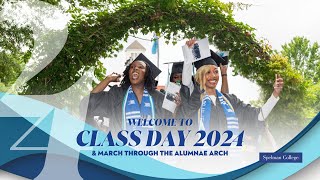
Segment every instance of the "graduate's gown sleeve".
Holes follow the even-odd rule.
[[[224,94],[230,102],[232,105],[239,120],[239,126],[241,130],[245,130],[245,133],[253,138],[257,139],[259,135],[263,134],[265,130],[265,122],[263,121],[259,121],[258,118],[261,108],[257,108],[245,103],[232,94]]]
[[[108,91],[102,91],[98,93],[91,93],[90,96],[88,106],[87,114],[86,118],[86,122],[96,127],[97,127],[97,125],[94,119],[95,116],[99,118],[99,119],[108,118],[110,121],[110,127],[115,126],[113,125],[118,126],[119,123],[116,117],[120,115],[116,114],[121,112],[116,111],[117,107],[121,107],[121,103],[123,99],[124,94],[123,93],[123,89],[120,87],[114,86]]]
[[[191,119],[194,121],[193,122],[192,126],[193,130],[198,130],[198,111],[201,105],[200,97],[201,93],[200,94],[200,89],[199,85],[196,84],[198,83],[194,83],[194,88],[190,96],[190,90],[187,86],[183,85],[181,85],[180,93],[181,99],[181,105],[178,110],[179,117],[181,117],[185,119]]]

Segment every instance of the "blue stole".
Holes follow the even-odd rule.
[[[150,120],[155,118],[155,112],[153,100],[146,89],[145,88],[140,106],[135,94],[134,93],[131,86],[130,86],[127,91],[123,100],[122,111],[122,129],[125,130],[131,131],[136,130],[146,130],[147,128],[152,129],[154,128],[149,126],[143,127],[145,126],[139,126],[129,125],[129,119],[137,121],[136,122],[136,124],[140,118],[141,120],[146,119],[148,123]]]
[[[237,135],[239,130],[239,126],[238,119],[231,104],[225,96],[217,90],[216,89],[216,93],[219,101],[224,111],[227,121],[227,128],[232,131],[234,135]],[[206,94],[202,100],[202,102],[200,110],[200,121],[203,123],[204,127],[203,127],[205,131],[210,131],[211,110],[211,107],[212,103],[211,98],[207,95]]]

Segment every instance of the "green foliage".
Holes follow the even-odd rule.
[[[307,107],[311,108],[310,109],[310,112],[306,114],[309,118],[315,117],[314,116],[315,114],[319,112],[320,108],[320,82],[317,82],[319,83],[313,85],[309,88],[307,89],[307,93],[308,97],[307,98],[309,103]]]
[[[309,40],[304,37],[294,37],[291,42],[282,46],[283,50],[282,49],[281,53],[288,58],[290,63],[298,72],[298,73],[302,75],[305,89],[301,90],[301,92],[305,92],[303,99],[304,103],[301,107],[304,117],[311,119],[315,114],[319,112],[320,103],[319,90],[320,68],[320,48],[317,42],[312,44]]]
[[[268,124],[273,130],[273,134],[277,137],[277,141],[281,144],[285,143],[289,137],[295,136],[302,128],[306,126],[315,115],[319,112],[320,106],[320,101],[319,68],[319,47],[317,43],[310,45],[310,41],[302,37],[295,37],[291,42],[282,46],[283,49],[280,54],[275,53],[271,58],[268,67],[271,70],[264,75],[271,76],[270,72],[281,74],[284,79],[285,83],[281,98],[276,107],[268,118]],[[271,93],[267,87],[267,81],[263,80],[259,84],[262,88],[264,96]]]
[[[1,91],[6,91],[9,87],[17,78],[21,72],[24,65],[30,57],[30,51],[23,51],[23,49],[27,49],[33,46],[33,41],[30,35],[30,31],[26,28],[20,28],[11,24],[11,23],[6,21],[0,24],[0,35],[1,33],[0,40],[0,75]]]
[[[312,44],[311,44],[309,40],[304,37],[294,37],[292,41],[289,43],[282,46],[283,50],[281,52],[284,56],[288,57],[289,60],[293,67],[298,70],[299,73],[302,74],[305,79],[310,79],[313,83],[317,83],[319,81],[320,77],[320,53],[319,44],[316,42]]]
[[[262,63],[269,58],[263,48],[264,44],[255,39],[254,29],[242,23],[236,22],[233,18],[232,12],[233,6],[216,0],[208,1],[201,0],[197,1],[176,1],[172,0],[162,1],[152,1],[141,0],[137,1],[94,1],[100,3],[98,5],[90,1],[80,1],[80,4],[84,6],[89,11],[83,12],[78,6],[72,6],[68,11],[73,18],[69,25],[69,35],[68,40],[63,49],[50,66],[28,82],[24,93],[29,94],[49,94],[59,92],[71,86],[83,73],[81,69],[86,70],[93,66],[97,66],[98,58],[107,57],[113,57],[124,47],[120,42],[127,39],[129,35],[133,35],[139,32],[146,34],[150,32],[155,32],[160,33],[166,39],[168,43],[176,43],[177,40],[182,38],[201,37],[207,36],[211,42],[215,44],[222,50],[230,50],[232,58],[248,65],[244,69],[235,64],[237,72],[245,72],[246,76],[251,79],[255,78],[251,70],[255,65],[256,60],[260,59]],[[101,69],[94,72],[98,79],[102,79],[104,75]],[[112,7],[110,10],[102,7]],[[93,10],[94,6],[98,6],[98,8]],[[49,86],[46,82],[50,82]]]

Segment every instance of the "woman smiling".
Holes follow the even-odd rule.
[[[110,82],[119,82],[120,75],[114,73],[108,76],[92,90],[88,107],[87,119],[88,123],[100,128],[107,130],[119,131],[120,130],[132,130],[139,129],[143,130],[152,129],[155,127],[141,127],[129,125],[127,120],[138,119],[146,119],[148,120],[158,118],[163,118],[170,116],[170,112],[162,109],[162,103],[164,98],[163,94],[155,90],[155,79],[161,72],[153,63],[142,54],[139,54],[137,58],[127,67],[123,73],[123,79],[120,84],[120,86],[114,86],[108,91],[102,91],[107,87]]]
[[[257,141],[259,139],[259,135],[264,134],[266,129],[264,121],[278,101],[283,85],[283,80],[280,75],[276,75],[276,79],[274,85],[274,90],[271,96],[265,104],[260,108],[256,108],[244,103],[233,94],[223,93],[217,90],[217,84],[219,81],[220,77],[217,63],[210,57],[208,57],[193,63],[197,70],[195,77],[196,82],[194,84],[195,87],[190,98],[185,93],[181,93],[182,99],[182,105],[186,116],[192,116],[196,119],[198,129],[208,131],[217,130],[222,132],[228,130],[232,131],[235,134],[245,131],[246,136],[253,141]],[[195,43],[194,39],[186,43],[190,48]],[[184,78],[190,75],[183,73]]]

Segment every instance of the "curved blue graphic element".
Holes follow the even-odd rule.
[[[7,108],[16,112],[23,117],[2,117],[0,116],[0,125],[1,133],[5,133],[5,135],[1,134],[2,137],[11,137],[6,139],[0,148],[1,153],[0,156],[0,168],[15,173],[24,171],[29,168],[30,162],[34,159],[35,166],[39,167],[43,166],[43,160],[35,160],[40,158],[32,155],[47,152],[45,151],[28,150],[24,151],[10,151],[10,147],[23,135],[41,116],[44,121],[37,126],[20,144],[22,146],[31,146],[29,142],[38,141],[34,146],[46,146],[48,135],[54,138],[68,148],[81,152],[79,163],[79,173],[83,176],[89,176],[90,172],[95,172],[103,177],[112,177],[133,178],[137,179],[154,177],[159,178],[182,178],[189,179],[193,178],[228,179],[240,178],[251,179],[257,179],[262,173],[264,177],[270,179],[287,177],[301,169],[320,156],[320,151],[317,143],[320,142],[320,113],[294,138],[287,144],[276,152],[303,152],[303,163],[283,163],[279,164],[271,163],[265,164],[257,162],[243,168],[234,171],[219,175],[198,173],[184,170],[165,164],[150,157],[142,156],[109,157],[99,156],[92,156],[92,150],[101,150],[101,147],[96,147],[84,150],[76,144],[76,137],[79,132],[78,129],[94,130],[96,129],[73,117],[65,112],[43,103],[24,97],[11,95],[1,98],[0,102],[11,108]],[[50,129],[51,123],[46,122],[50,120],[61,122],[61,133],[57,134],[51,134]],[[129,147],[103,147],[107,150],[135,150]],[[25,108],[22,104],[33,104],[32,108]],[[106,135],[101,131],[101,139]],[[54,108],[54,115],[49,116]],[[39,116],[35,115],[40,108]],[[87,167],[82,170],[81,165]],[[28,172],[33,172],[35,176],[36,170]],[[22,176],[31,177],[31,175],[23,175]],[[136,167],[139,162],[139,168],[133,168]],[[60,156],[67,156],[60,153]],[[11,164],[10,169],[8,163]]]
[[[3,140],[1,141],[0,152],[0,167],[3,163],[4,164],[17,158],[36,153],[40,153],[41,152],[45,153],[45,151],[14,151],[10,150],[10,147],[16,142],[18,138],[22,136],[25,131],[33,125],[33,124],[21,117],[0,117],[0,134]],[[48,141],[48,136],[50,136],[37,128],[37,129],[34,130],[34,133],[30,134],[32,139],[38,144],[46,145]],[[33,119],[34,121],[39,118],[30,118],[28,119]],[[30,142],[30,139],[28,138],[27,142]]]
[[[47,154],[44,153],[40,154],[33,154],[18,158],[1,166],[0,165],[1,169],[12,173],[21,176],[31,179],[33,179],[37,177],[40,173],[42,171],[46,156],[46,155]],[[130,179],[130,178],[119,173],[114,172],[113,170],[109,170],[103,167],[83,160],[79,160],[78,166],[79,172],[82,178],[90,180],[91,179],[116,179],[114,180]],[[63,156],[57,155],[58,156],[54,157],[63,163],[67,163],[71,158]],[[32,164],[32,166],[29,165]]]
[[[140,157],[134,156],[124,158],[122,157],[111,157],[107,158],[103,157],[91,157],[92,150],[101,150],[101,146],[93,149],[80,151],[82,154],[92,158],[98,163],[106,164],[109,166],[113,167],[114,170],[118,170],[122,173],[141,174],[149,176],[169,178],[174,174],[181,178],[190,178],[207,177],[213,175],[192,172],[180,169],[163,163],[147,156]],[[27,150],[21,151],[10,151],[10,147],[22,136],[23,132],[25,132],[35,123],[34,118],[26,118],[26,115],[38,115],[36,111],[40,110],[39,115],[44,120],[49,119],[48,117],[54,108],[49,105],[26,97],[13,95],[7,95],[1,101],[24,118],[20,118],[18,124],[11,126],[11,130],[8,129],[8,133],[10,137],[14,137],[10,140],[4,140],[8,143],[6,147],[2,146],[6,151],[6,154],[2,154],[7,157],[13,157],[1,163],[2,164],[16,158],[22,157],[29,154],[40,153],[36,150],[32,151]],[[65,112],[55,108],[54,115],[51,120],[60,122],[59,130],[59,134],[51,134],[50,129],[51,123],[47,123],[39,122],[38,126],[32,131],[34,133],[43,131],[70,148],[78,151],[82,149],[76,144],[76,138],[79,132],[84,129],[91,131],[96,129],[73,117]],[[124,151],[126,150],[131,151],[135,149],[127,147],[108,147],[108,150],[119,150]],[[1,127],[5,128],[10,120],[5,117],[0,122]],[[140,166],[140,168],[131,168],[136,165],[137,161],[144,164],[149,169],[143,168],[145,166]],[[28,138],[30,134],[26,134],[24,141],[31,141]],[[29,126],[20,127],[19,123],[23,124],[24,123],[29,124]],[[20,133],[16,134],[16,128],[20,129]],[[101,131],[102,139],[105,134]],[[29,107],[31,103],[33,107]],[[164,175],[163,171],[167,171]]]
[[[0,166],[1,169],[9,172],[26,178],[33,179],[42,171],[44,165],[46,154],[47,153],[44,153],[40,154],[32,154],[21,157],[18,158],[11,161]],[[32,166],[29,165],[33,164],[32,165]]]
[[[252,172],[244,176],[243,175],[243,179],[256,179],[262,176],[266,179],[284,179],[300,170],[309,164],[313,161],[320,157],[320,148],[319,144],[320,140],[320,112],[294,139],[293,139],[287,144],[276,152],[302,152],[303,158],[303,163],[270,163],[266,164]]]

